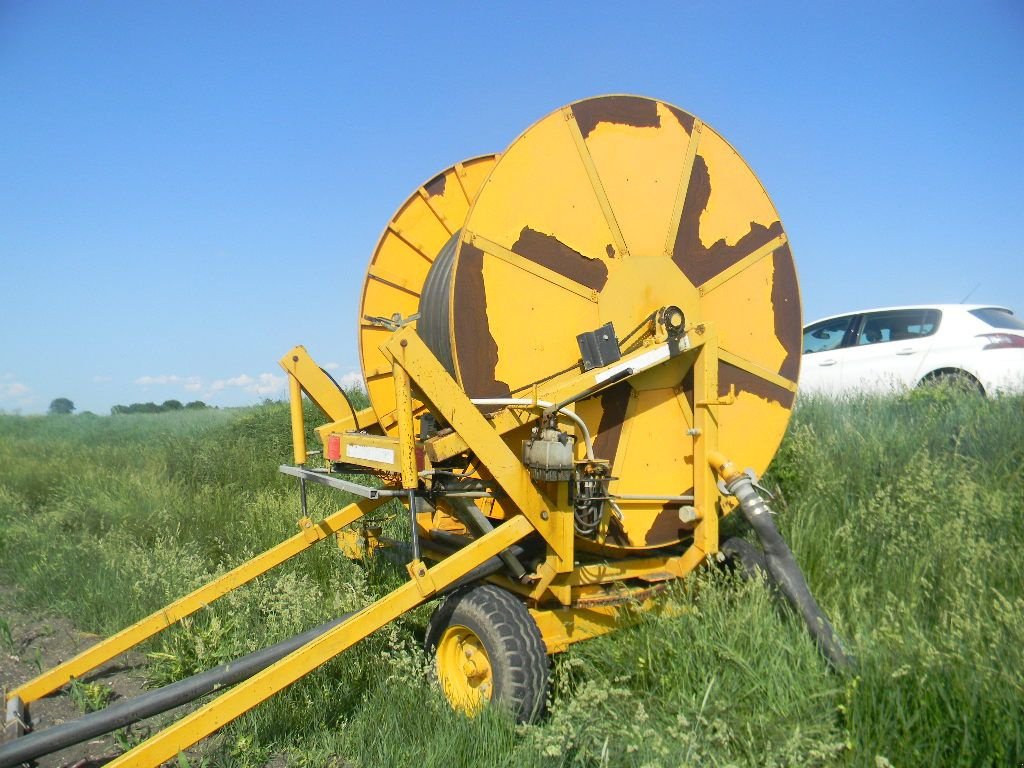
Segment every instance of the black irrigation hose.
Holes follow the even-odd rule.
[[[770,575],[791,606],[800,614],[823,656],[837,672],[853,671],[855,661],[847,654],[827,617],[815,600],[791,551],[775,525],[767,505],[754,487],[749,477],[742,475],[727,482],[728,490],[736,496],[743,516],[752,527],[761,543]]]
[[[102,710],[88,714],[76,720],[22,736],[0,747],[0,768],[10,768],[175,708],[224,687],[233,685],[247,679],[343,622],[353,614],[350,613],[276,644],[150,692],[117,703]]]
[[[178,707],[219,689],[245,680],[340,624],[353,614],[347,614],[301,634],[196,675],[86,715],[76,720],[23,736],[0,747],[0,768],[10,768]],[[478,566],[444,590],[443,594],[493,574],[506,567],[496,555]],[[472,540],[435,530],[433,534],[435,546],[452,552],[457,551]],[[523,548],[513,545],[510,549],[518,558],[524,555]]]

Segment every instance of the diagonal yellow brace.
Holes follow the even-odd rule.
[[[530,521],[560,560],[560,566],[571,571],[573,555],[573,530],[572,515],[556,511],[557,505],[546,499],[537,489],[519,458],[506,444],[495,429],[424,344],[413,328],[405,327],[394,334],[381,348],[386,355],[408,371],[418,388],[444,419],[465,442],[513,503]]]
[[[289,375],[290,381],[298,383],[301,389],[319,409],[325,413],[334,423],[335,431],[358,430],[371,429],[375,424],[376,418],[371,407],[357,412],[337,384],[310,356],[302,345],[295,347],[279,360],[279,364]],[[317,430],[323,439],[322,427]],[[293,394],[293,403],[297,402]],[[301,401],[298,404],[301,412]]]
[[[136,747],[108,764],[108,768],[155,768],[298,680],[399,616],[424,602],[431,595],[420,594],[424,581],[432,584],[437,591],[445,588],[479,565],[532,532],[533,528],[525,517],[515,516],[494,530],[432,567],[419,582],[410,581],[354,615],[344,622]]]
[[[105,640],[87,649],[78,655],[8,693],[8,700],[18,695],[26,705],[48,694],[167,628],[231,591],[245,584],[310,547],[321,539],[345,527],[384,503],[388,499],[365,499],[347,506],[263,553]],[[311,529],[316,535],[310,537]]]

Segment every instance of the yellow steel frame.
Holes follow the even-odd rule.
[[[401,406],[411,400],[411,388],[454,428],[453,433],[424,443],[426,455],[434,462],[469,450],[481,461],[513,504],[530,520],[547,544],[549,554],[531,585],[519,585],[495,576],[495,581],[540,605],[548,596],[569,607],[578,597],[580,587],[638,578],[643,579],[680,578],[693,570],[719,549],[720,494],[707,457],[718,445],[718,408],[732,404],[734,396],[719,396],[717,332],[713,324],[703,323],[688,330],[685,353],[693,356],[695,403],[693,438],[695,508],[697,520],[691,545],[680,555],[620,558],[602,565],[576,565],[572,512],[565,485],[559,487],[560,495],[555,500],[538,491],[518,457],[500,437],[536,417],[505,409],[486,419],[410,327],[397,331],[381,349],[393,363],[399,409],[411,435],[411,406]],[[536,398],[556,402],[590,385],[611,368],[626,366],[650,352],[649,346],[604,369],[596,369],[576,378],[538,391]],[[400,448],[411,462],[414,440],[402,440]],[[590,635],[580,631],[573,636],[581,639]]]
[[[533,530],[526,517],[514,517],[483,537],[428,569],[424,564],[414,562],[410,568],[412,579],[389,594],[358,612],[336,627],[195,711],[108,764],[112,768],[154,768],[204,738],[306,675],[389,622],[419,605],[476,567],[516,542]]]
[[[407,566],[410,580],[347,620],[114,760],[109,766],[156,767],[312,671],[389,622],[441,592],[475,568],[532,533],[540,534],[549,552],[528,586],[494,578],[531,601],[533,614],[549,654],[565,650],[570,644],[612,631],[637,610],[650,610],[649,604],[627,608],[607,604],[608,584],[633,579],[657,581],[683,577],[718,549],[718,492],[711,460],[722,463],[716,451],[718,408],[731,402],[730,396],[719,397],[717,335],[709,323],[688,330],[686,353],[694,356],[695,400],[693,440],[697,521],[692,544],[683,554],[620,559],[602,564],[577,565],[572,507],[565,482],[557,485],[554,499],[537,488],[516,453],[504,441],[501,435],[531,419],[503,410],[490,420],[482,414],[409,326],[396,331],[380,349],[392,365],[396,399],[397,449],[402,487],[411,491],[418,485],[413,414],[415,396],[453,427],[455,436],[428,442],[427,459],[470,450],[519,512],[457,552],[440,559],[432,567],[416,559]],[[345,507],[319,523],[302,518],[299,533],[172,604],[9,693],[28,704],[84,674],[327,537],[360,520],[384,501],[366,499]],[[306,461],[301,400],[303,391],[337,423],[360,426],[359,419],[330,380],[299,346],[281,361],[290,376],[296,463]],[[554,401],[585,388],[610,366],[537,394]],[[561,603],[561,608],[541,608],[545,595]]]
[[[565,510],[558,510],[553,502],[537,489],[519,458],[508,446],[420,339],[414,329],[407,327],[396,332],[382,348],[398,370],[408,373],[425,399],[466,442],[497,483],[547,543],[557,560],[559,569],[566,571],[572,570],[573,534],[571,512],[567,518]],[[400,449],[411,455],[415,452],[413,442],[407,441]],[[399,384],[406,385],[404,375]]]
[[[8,693],[8,698],[20,697],[25,704],[33,702],[94,669],[199,610],[231,591],[238,588],[354,522],[383,503],[386,499],[371,500],[367,499],[349,505],[318,523],[304,517],[299,522],[300,532],[270,549],[167,606]]]
[[[315,363],[302,345],[295,347],[279,360],[279,365],[288,373],[294,457],[295,463],[300,466],[306,462],[305,430],[301,398],[303,391],[312,401],[332,422],[317,429],[322,442],[326,444],[326,436],[331,432],[340,432],[350,430],[365,430],[376,426],[376,418],[371,408],[355,411],[345,396],[328,374]]]

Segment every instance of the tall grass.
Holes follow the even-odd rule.
[[[471,720],[451,711],[426,674],[427,661],[419,649],[432,606],[418,609],[259,707],[213,740],[207,754],[213,765],[256,766],[281,753],[290,764],[574,766],[1013,765],[1024,753],[1024,399],[965,398],[941,391],[886,399],[865,398],[841,403],[802,399],[766,483],[777,490],[778,521],[820,601],[859,661],[855,678],[830,674],[797,621],[775,605],[760,584],[708,569],[675,590],[673,615],[645,615],[628,629],[574,647],[554,660],[552,699],[544,722],[519,728],[497,709]],[[249,410],[109,417],[0,417],[0,578],[19,586],[18,599],[28,606],[69,615],[82,629],[108,634],[290,534],[299,513],[294,483],[275,471],[291,455],[287,407],[270,403]],[[147,645],[153,681],[165,682],[239,655],[364,604],[400,583],[402,572],[382,560],[363,567],[345,560],[331,544],[322,544]],[[345,499],[312,487],[309,502],[314,517],[335,510]],[[404,516],[384,509],[391,528],[400,529]]]

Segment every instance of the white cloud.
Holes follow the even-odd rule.
[[[9,382],[5,382],[0,388],[0,395],[7,398],[12,398],[19,397],[28,393],[31,391],[27,386],[16,381],[11,381]]]
[[[219,379],[212,382],[207,389],[209,394],[215,394],[230,389],[237,389],[263,397],[278,395],[283,396],[286,382],[285,377],[268,373],[260,373],[254,377],[247,374],[243,374],[227,379]]]
[[[153,386],[180,385],[188,391],[196,391],[202,386],[200,377],[194,376],[183,376],[163,374],[152,376],[150,375],[142,376],[134,380],[135,384],[146,387]]]
[[[252,375],[245,373],[230,377],[208,380],[199,376],[186,376],[174,374],[144,375],[135,379],[133,383],[144,388],[160,386],[179,388],[186,393],[206,399],[232,392],[240,392],[254,395],[260,398],[281,398],[286,395],[287,381],[285,376],[264,372]]]
[[[349,368],[342,374],[333,373],[343,368],[341,364],[336,362],[328,362],[322,366],[324,370],[328,371],[333,379],[344,389],[353,387],[365,390],[365,385],[360,371]]]
[[[351,388],[353,387],[365,390],[365,385],[361,373],[358,371],[350,371],[335,377],[338,384],[343,388]]]
[[[164,375],[150,376],[148,375],[137,378],[134,383],[141,386],[164,385],[180,382],[180,377],[173,375]]]
[[[0,408],[22,408],[29,407],[39,399],[32,394],[31,388],[19,381],[13,372],[0,375]]]

